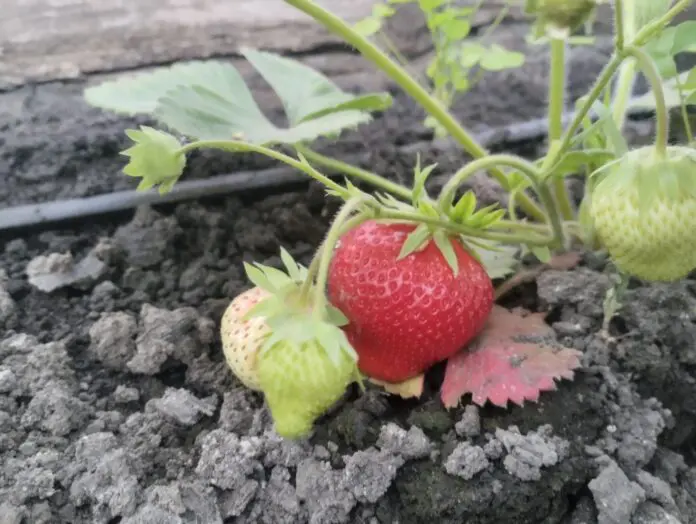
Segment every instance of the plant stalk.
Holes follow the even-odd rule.
[[[565,104],[566,84],[566,43],[564,39],[551,37],[550,43],[549,107],[548,111],[549,133],[548,137],[551,150],[556,147],[563,134],[563,116]],[[560,215],[566,220],[573,220],[574,212],[564,177],[556,177],[553,182],[553,195],[557,203]]]
[[[189,143],[181,147],[177,152],[179,154],[185,154],[193,150],[200,149],[217,149],[235,152],[254,152],[259,153],[280,161],[303,172],[345,198],[350,198],[349,191],[344,187],[319,172],[307,163],[295,159],[285,154],[263,146],[251,144],[243,141],[225,140],[202,140]]]
[[[643,51],[636,47],[630,46],[625,49],[626,55],[634,58],[651,86],[656,103],[655,109],[656,113],[656,131],[655,146],[657,154],[665,157],[667,148],[669,144],[669,112],[666,103],[664,89],[661,76],[653,60]]]
[[[285,0],[286,3],[296,8],[315,19],[330,31],[340,36],[347,43],[351,45],[397,83],[450,133],[454,138],[472,157],[477,158],[485,157],[488,153],[456,120],[452,115],[436,98],[432,96],[400,66],[371,42],[355,31],[340,18],[311,0]],[[545,215],[538,205],[525,194],[519,194],[520,207],[529,215],[539,220],[543,220]],[[493,169],[489,172],[505,190],[509,190],[509,183],[504,173],[497,169]]]
[[[321,320],[324,316],[327,305],[326,289],[330,264],[335,247],[344,231],[343,227],[350,217],[365,201],[361,198],[354,198],[347,201],[342,207],[336,216],[330,228],[324,241],[319,255],[320,259],[317,272],[316,286],[316,295],[312,312],[313,317],[317,320]]]
[[[354,177],[402,198],[409,201],[411,197],[411,190],[388,180],[376,174],[353,165],[323,155],[312,150],[305,146],[296,143],[294,146],[297,152],[301,154],[309,161],[335,171]]]

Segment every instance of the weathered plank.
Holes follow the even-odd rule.
[[[241,45],[249,45],[286,51],[305,52],[340,42],[336,38],[304,14],[278,0],[0,0],[0,84],[22,84],[28,81],[73,78],[88,73],[140,67],[187,59],[234,54]],[[347,20],[354,21],[370,12],[374,0],[321,0],[323,4]]]
[[[341,76],[365,69],[365,62],[351,58],[352,53],[335,37],[303,13],[279,0],[0,0],[0,89],[36,82],[77,78],[85,75],[146,67],[182,60],[235,55],[240,46],[246,45],[279,51],[301,53],[329,74]],[[406,57],[417,57],[431,49],[422,17],[415,9],[406,8],[389,24],[391,37]],[[319,0],[320,3],[348,21],[356,21],[368,14],[376,0]],[[488,0],[476,15],[474,26],[485,26],[493,20],[505,0]],[[462,0],[464,4],[479,0]],[[517,19],[518,12],[510,16]]]

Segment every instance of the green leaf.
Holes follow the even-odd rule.
[[[588,149],[577,151],[571,151],[562,156],[558,162],[549,172],[549,177],[563,177],[578,174],[584,166],[589,166],[592,172],[598,167],[616,158],[616,156],[612,151],[597,149]]]
[[[391,97],[388,93],[356,96],[343,91],[324,75],[300,62],[275,54],[242,47],[241,53],[271,86],[281,99],[290,125],[295,126],[303,122],[334,113],[353,110],[369,112],[387,109],[391,104]]]
[[[551,259],[551,253],[549,248],[545,246],[530,246],[529,248],[532,253],[540,262],[544,263],[548,263]]]
[[[455,275],[458,275],[459,271],[458,260],[449,236],[442,230],[437,230],[433,236],[436,245],[442,254]]]
[[[663,87],[666,105],[670,109],[681,107],[681,99],[678,84],[684,85],[688,81],[692,71],[686,71],[664,82]],[[655,110],[655,98],[651,89],[646,94],[630,99],[628,105],[629,109]],[[684,92],[685,103],[690,105],[694,103],[692,100],[692,96],[696,91],[695,89],[689,89],[681,88]]]
[[[298,62],[268,53],[245,50],[253,64],[272,86],[288,109],[289,128],[279,128],[267,118],[256,103],[243,78],[232,64],[216,60],[200,61],[168,67],[103,83],[85,90],[85,99],[92,105],[120,113],[133,114],[144,113],[156,117],[161,123],[178,132],[195,139],[207,140],[239,138],[255,144],[294,143],[313,140],[321,136],[335,137],[343,130],[355,127],[370,120],[369,111],[386,109],[392,103],[389,94],[371,94],[356,96],[343,92],[321,74]]]
[[[524,64],[525,58],[525,54],[515,51],[510,51],[497,44],[493,44],[489,50],[481,57],[480,66],[487,71],[500,71],[519,67]]]
[[[459,53],[460,53],[460,57],[459,61],[462,66],[466,68],[472,68],[480,62],[483,56],[487,53],[487,49],[482,44],[471,42],[465,42],[461,47]]]
[[[422,248],[425,243],[429,241],[431,237],[431,233],[427,225],[423,224],[419,224],[407,237],[403,244],[399,254],[396,260],[401,260]]]
[[[236,72],[233,66],[214,61],[196,61],[157,68],[149,72],[127,75],[89,87],[84,90],[84,97],[87,103],[93,106],[118,113],[131,115],[142,114],[153,114],[161,97],[175,87],[205,84],[209,89],[227,91],[220,85],[232,80],[235,84],[235,88],[242,85],[242,89],[238,92],[239,102],[242,107],[250,101],[255,105],[241,78],[237,80],[232,72],[223,73],[223,69],[230,68]]]
[[[334,113],[285,129],[277,127],[258,112],[250,108],[239,111],[229,105],[234,93],[228,93],[229,98],[222,98],[205,88],[199,86],[177,87],[161,100],[155,113],[160,121],[183,134],[201,140],[227,140],[235,136],[244,141],[259,145],[268,145],[280,143],[289,144],[313,140],[321,136],[329,136],[334,137],[347,128],[353,128],[370,120],[369,115],[356,111],[349,111]]]
[[[685,81],[681,85],[682,89],[690,91],[692,90],[696,90],[696,66],[687,73]]]
[[[674,31],[673,40],[671,50],[674,55],[684,52],[696,52],[696,20],[687,20],[673,27]]]
[[[597,99],[592,106],[592,109],[598,114],[600,124],[603,128],[605,134],[613,151],[617,156],[621,156],[628,152],[628,145],[623,135],[616,124],[611,111]]]
[[[488,274],[491,279],[497,279],[502,278],[514,272],[519,263],[519,258],[520,248],[516,246],[478,242],[474,244],[470,239],[465,239],[468,249],[475,254],[485,268]]]
[[[368,37],[373,35],[380,31],[382,27],[382,20],[371,16],[356,22],[353,26],[353,30],[359,34],[364,37]]]
[[[186,163],[186,155],[177,153],[181,147],[180,142],[173,135],[142,125],[139,130],[130,129],[126,131],[127,136],[136,144],[120,153],[130,158],[128,164],[124,167],[123,171],[127,176],[143,178],[138,186],[137,190],[146,190],[159,185],[159,191],[162,195],[170,190],[183,173]]]

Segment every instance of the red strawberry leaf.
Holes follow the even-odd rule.
[[[499,306],[495,306],[483,331],[469,347],[448,360],[441,390],[441,399],[446,408],[456,407],[464,394],[471,393],[473,402],[483,407],[487,400],[498,407],[507,407],[509,401],[521,406],[526,401],[537,402],[542,391],[556,390],[556,380],[563,379],[573,380],[574,370],[580,366],[580,351],[559,346],[554,340],[553,330],[544,321],[544,314],[513,312]]]

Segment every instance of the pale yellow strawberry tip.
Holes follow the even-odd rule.
[[[243,317],[254,305],[268,296],[267,292],[259,288],[253,288],[238,296],[229,304],[222,317],[220,327],[220,332],[223,352],[228,366],[239,381],[246,387],[255,391],[261,391],[257,368],[257,354],[263,338],[270,331],[263,318],[255,317],[245,321]]]

